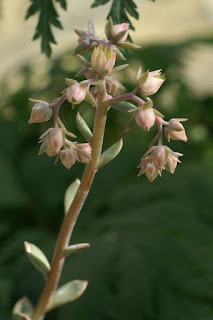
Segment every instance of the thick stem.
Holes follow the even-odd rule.
[[[62,250],[68,246],[72,232],[82,207],[86,199],[92,184],[100,156],[102,147],[105,128],[107,113],[107,109],[104,105],[102,101],[102,95],[99,88],[98,91],[98,103],[94,127],[92,147],[92,159],[86,167],[78,190],[70,208],[65,217],[60,230],[54,253],[51,265],[51,270],[46,284],[36,307],[33,315],[32,320],[42,320],[48,310],[48,305],[52,296],[57,288],[60,278],[64,263],[65,258],[62,254]]]

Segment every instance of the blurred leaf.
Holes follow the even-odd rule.
[[[86,281],[78,280],[74,280],[64,285],[57,290],[53,296],[48,307],[48,310],[51,310],[60,306],[66,304],[75,300],[79,298],[84,292],[85,291],[88,284],[88,282]]]
[[[13,320],[18,320],[22,319],[26,320],[31,319],[28,317],[31,317],[33,313],[33,307],[31,303],[27,297],[24,297],[18,301],[15,305],[12,312],[13,316]]]
[[[49,262],[44,254],[38,247],[31,243],[25,242],[24,244],[26,253],[30,261],[43,275],[46,280],[48,275],[49,274],[50,268]]]
[[[67,247],[64,250],[63,248],[63,253],[65,257],[69,256],[72,253],[84,250],[89,248],[90,246],[90,244],[88,243],[81,243],[79,244],[71,245]]]
[[[46,56],[50,58],[52,50],[51,49],[51,43],[56,44],[56,43],[52,30],[52,26],[57,27],[55,28],[63,29],[63,28],[58,18],[58,14],[54,6],[53,1],[54,0],[31,0],[31,4],[27,11],[26,18],[27,19],[37,13],[39,13],[39,19],[33,39],[34,40],[41,38],[41,50]],[[60,3],[61,7],[66,10],[66,1],[64,0],[55,0]]]
[[[65,193],[64,202],[64,207],[65,215],[66,215],[71,205],[76,194],[81,182],[80,181],[79,179],[76,179],[67,189]]]
[[[132,110],[136,110],[138,108],[133,104],[125,101],[121,101],[123,102],[119,102],[118,104],[112,106],[114,109],[128,113],[128,112]]]

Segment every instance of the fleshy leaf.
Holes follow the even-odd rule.
[[[128,42],[122,42],[118,43],[118,46],[121,48],[133,50],[138,49],[142,48],[141,47],[132,43]]]
[[[129,121],[126,128],[124,132],[126,133],[133,129],[133,127],[134,129],[136,125],[135,116],[134,114]]]
[[[64,204],[65,216],[68,211],[76,194],[77,191],[80,184],[80,180],[78,179],[76,179],[67,189],[65,193]]]
[[[95,100],[93,96],[89,90],[87,90],[85,98],[85,101],[93,106],[97,107],[95,106],[97,105]]]
[[[109,148],[101,154],[99,162],[97,168],[98,169],[106,164],[115,158],[119,153],[123,145],[123,139],[120,139],[119,141],[114,144]]]
[[[33,307],[31,303],[27,297],[24,297],[18,301],[13,308],[12,312],[12,316],[13,320],[21,320],[19,319],[29,320],[33,313]]]
[[[88,281],[76,280],[74,280],[60,287],[54,294],[52,298],[48,307],[48,311],[73,301],[77,299],[83,294],[87,287],[88,283]]]
[[[122,70],[129,66],[129,64],[125,64],[118,66],[114,68],[113,69],[111,73],[112,74],[113,74]]]
[[[108,41],[109,40],[113,37],[114,32],[113,31],[113,22],[111,17],[109,17],[108,21],[105,28],[105,33],[107,37]]]
[[[78,243],[80,244],[71,245],[65,248],[63,251],[64,256],[66,257],[70,255],[72,253],[84,250],[89,248],[90,246],[90,244],[88,243]]]
[[[78,112],[76,116],[76,120],[77,126],[79,130],[88,142],[91,142],[93,137],[93,135],[90,129],[83,118],[81,116],[79,112]]]
[[[114,109],[128,113],[128,112],[133,110],[137,110],[137,107],[133,104],[126,101],[121,101],[123,102],[120,102],[116,105],[111,106],[114,108]]]
[[[24,241],[25,251],[30,261],[43,275],[46,280],[48,275],[48,274],[50,270],[50,265],[46,257],[42,251],[35,245],[31,243],[25,242]]]

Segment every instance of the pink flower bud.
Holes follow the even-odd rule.
[[[170,141],[170,139],[177,140],[181,140],[186,142],[188,139],[186,135],[185,130],[183,126],[180,122],[182,121],[186,121],[188,119],[171,119],[165,127],[165,134],[168,141]]]
[[[83,163],[87,163],[88,164],[90,162],[91,158],[91,147],[89,143],[85,143],[83,144],[76,144],[77,149],[78,147],[77,153],[79,161]]]
[[[141,169],[138,175],[139,176],[145,173],[150,182],[151,182],[158,176],[159,172],[152,161],[150,157],[148,157],[143,159],[142,160],[142,161],[138,167],[142,168]]]
[[[35,105],[32,109],[31,115],[29,120],[28,122],[29,124],[34,123],[39,123],[47,121],[51,118],[52,114],[52,109],[50,108],[48,103],[44,101],[41,101]],[[29,99],[34,102],[36,102],[40,100]]]
[[[148,73],[148,76],[146,80],[142,85],[140,88],[140,92],[142,96],[146,97],[150,95],[152,95],[156,93],[164,82],[165,80],[165,75],[163,74],[161,74],[161,69],[160,69]]]
[[[167,161],[168,157],[169,154],[167,149],[162,145],[158,145],[160,146],[155,146],[151,148],[151,154],[152,160],[155,165],[156,169],[161,171],[164,167]]]
[[[68,88],[66,92],[66,96],[68,101],[74,104],[80,104],[85,98],[87,90],[87,87],[83,85],[80,84],[82,83],[75,83],[75,84],[69,87]]]
[[[119,38],[119,42],[125,42],[128,36],[129,24],[130,23],[121,23],[123,24],[118,24],[113,26],[113,28],[114,36],[115,36],[119,33],[123,31],[127,31],[125,35],[120,39]]]
[[[39,151],[38,155],[42,154],[42,153],[46,152],[49,157],[51,157],[55,155],[56,155],[56,153],[54,149],[50,146],[48,139],[45,139],[41,145]]]
[[[65,149],[60,151],[60,158],[63,165],[68,169],[70,169],[74,163],[78,160],[77,153],[74,149],[68,148],[70,149]]]
[[[55,153],[59,153],[59,152],[61,148],[64,144],[64,134],[60,128],[50,128],[52,129],[48,132],[47,137],[49,144],[52,149]]]
[[[136,123],[143,129],[149,131],[150,128],[154,125],[155,121],[155,115],[154,111],[152,107],[145,107],[146,103],[144,106],[139,107],[137,112],[135,116]]]
[[[99,76],[105,75],[109,75],[111,73],[115,63],[116,59],[116,52],[113,52],[112,48],[106,48],[101,45],[94,49],[91,59],[91,67],[93,72]]]

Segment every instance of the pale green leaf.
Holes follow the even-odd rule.
[[[88,281],[76,280],[72,280],[74,281],[69,282],[58,289],[53,296],[48,307],[48,311],[73,301],[77,299],[83,294],[87,287],[88,283]]]
[[[69,256],[72,253],[84,250],[89,248],[90,246],[90,244],[88,243],[78,243],[80,244],[71,245],[67,247],[64,250],[63,248],[63,253],[65,257]]]
[[[120,139],[119,141],[114,144],[109,148],[101,154],[99,162],[97,168],[98,169],[106,164],[115,158],[119,153],[123,145],[123,139]]]
[[[125,134],[126,133],[130,131],[134,128],[135,128],[136,125],[135,116],[134,114],[129,121],[125,130]]]
[[[50,265],[46,257],[42,251],[35,245],[31,243],[25,242],[24,241],[25,251],[30,261],[43,275],[46,280],[50,270]]]
[[[29,320],[33,313],[33,307],[31,303],[27,297],[24,297],[18,301],[13,308],[12,312],[12,316],[13,320],[21,320],[19,319]]]
[[[119,102],[117,105],[113,105],[112,107],[117,110],[128,113],[130,111],[137,110],[137,107],[133,104],[126,101],[121,101],[123,102]]]
[[[76,116],[76,120],[77,126],[82,135],[84,136],[87,141],[91,143],[93,136],[93,135],[90,129],[83,118],[82,117],[79,112],[78,112]]]
[[[97,107],[95,106],[97,105],[95,100],[93,96],[89,90],[87,90],[85,98],[85,101],[93,106]]]
[[[80,184],[80,180],[78,179],[76,179],[67,189],[65,193],[64,204],[64,206],[65,216],[68,211],[70,207],[75,196]]]

